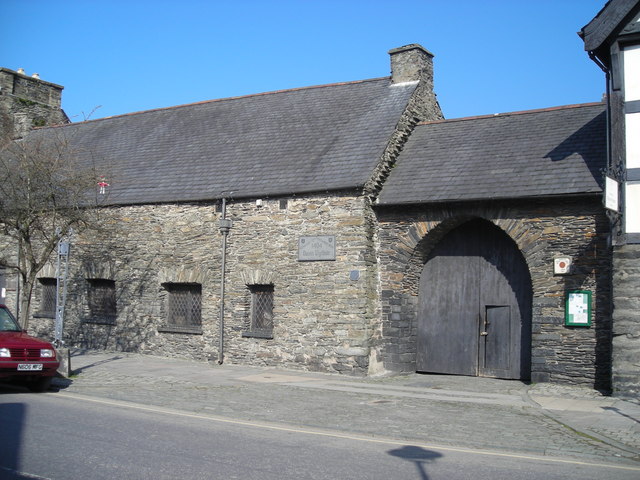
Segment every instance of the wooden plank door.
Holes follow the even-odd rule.
[[[470,375],[477,375],[478,343],[478,325],[479,265],[474,242],[468,242],[464,230],[456,229],[447,235],[434,251],[425,265],[421,276],[417,349],[417,370],[439,373]]]
[[[479,301],[481,328],[479,351],[479,375],[502,378],[528,378],[530,357],[530,325],[531,283],[527,265],[514,242],[503,232],[497,228],[487,224],[482,231],[482,247],[478,252],[481,264],[480,296]]]
[[[512,350],[518,347],[512,344],[511,331],[512,322],[511,319],[511,305],[487,305],[483,316],[482,329],[480,334],[479,355],[479,375],[506,378],[512,378],[511,369],[513,362],[513,354]]]
[[[473,220],[453,230],[436,246],[426,262],[421,276],[417,349],[417,370],[427,372],[487,376],[503,378],[528,378],[530,355],[530,320],[531,282],[526,264],[516,246],[506,234],[487,221]]]

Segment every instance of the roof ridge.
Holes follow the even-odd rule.
[[[64,124],[41,127],[38,129],[57,128],[72,125],[78,125],[90,123],[148,113],[207,104],[212,103],[270,95],[314,89],[356,84],[391,79],[388,75],[387,77],[381,77],[359,80],[307,86],[290,88],[250,94],[206,100],[184,104],[170,106],[132,112],[89,120]]]
[[[574,104],[559,106],[542,108],[538,109],[526,110],[482,115],[439,120],[419,122],[418,125],[425,125],[456,122],[490,118],[504,117],[544,112],[586,107],[600,105],[604,106],[606,104],[602,102],[592,102],[588,103]]]

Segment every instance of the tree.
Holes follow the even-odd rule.
[[[51,260],[59,241],[67,236],[72,230],[77,233],[99,228],[100,202],[105,197],[98,193],[98,175],[88,152],[81,150],[67,135],[68,130],[63,127],[53,127],[34,131],[23,139],[11,140],[5,136],[0,145],[0,230],[16,248],[10,255],[0,251],[0,265],[18,272],[22,285],[19,301],[19,319],[24,329],[28,328],[32,296],[39,271]]]

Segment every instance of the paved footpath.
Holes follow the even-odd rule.
[[[281,425],[360,436],[375,437],[434,447],[458,447],[478,450],[577,458],[588,461],[640,467],[640,404],[604,396],[589,388],[563,387],[547,384],[528,385],[522,382],[483,378],[414,374],[390,377],[368,378],[226,364],[222,365],[117,352],[74,352],[71,358],[72,375],[70,379],[56,379],[54,386],[59,395],[86,396],[165,408],[242,421]]]

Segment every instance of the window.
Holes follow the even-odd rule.
[[[167,283],[164,286],[168,293],[166,313],[167,311],[166,326],[162,331],[168,331],[190,333],[201,333],[201,306],[202,286],[198,284]]]
[[[268,338],[273,338],[273,304],[274,290],[273,285],[252,285],[248,287],[251,294],[250,307],[250,327],[248,332],[244,332],[243,336],[249,337]]]
[[[57,282],[55,278],[39,278],[40,288],[40,299],[39,310],[35,315],[36,317],[55,318],[56,314],[56,294]]]
[[[116,317],[116,304],[115,281],[104,279],[88,279],[89,286],[88,291],[88,297],[89,317],[87,321],[95,323],[100,323],[111,324],[115,323]]]

